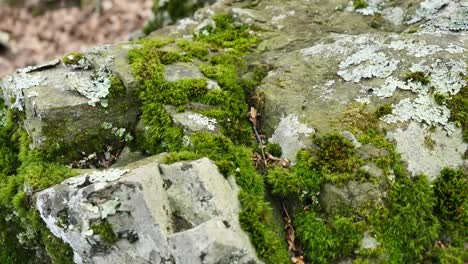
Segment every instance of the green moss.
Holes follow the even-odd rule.
[[[273,143],[268,143],[270,144],[267,144],[265,151],[274,156],[275,157],[281,157],[282,153],[281,145]]]
[[[368,7],[368,5],[367,1],[363,0],[355,0],[353,4],[355,9],[360,9]]]
[[[393,106],[390,104],[386,104],[382,106],[381,106],[376,110],[375,114],[376,118],[380,118],[386,115],[387,115],[391,114],[393,110]]]
[[[182,132],[180,128],[175,128],[170,117],[163,107],[164,104],[170,104],[181,108],[191,100],[195,100],[208,92],[207,79],[183,79],[176,82],[167,82],[164,77],[164,64],[170,63],[181,60],[182,56],[176,53],[168,52],[159,50],[159,48],[173,41],[149,39],[141,42],[142,48],[134,49],[130,50],[128,54],[130,63],[133,71],[140,83],[138,90],[141,103],[142,118],[146,127],[143,136],[136,139],[139,145],[144,146],[144,150],[149,153],[154,154],[164,151],[177,150],[181,148]]]
[[[80,60],[84,58],[84,55],[81,53],[77,52],[73,52],[65,55],[62,59],[62,63],[63,63],[67,65],[72,65],[77,64]]]
[[[424,85],[428,85],[431,81],[430,77],[425,73],[420,71],[415,71],[417,72],[409,72],[405,74],[404,79],[406,81],[412,81],[419,82]]]
[[[353,250],[358,244],[361,237],[359,226],[351,219],[343,217],[337,217],[330,220],[323,219],[313,211],[306,212],[296,215],[294,223],[296,228],[297,235],[300,237],[304,247],[304,252],[306,259],[314,263],[331,263],[333,260],[352,255]]]
[[[177,44],[185,53],[186,51],[186,56],[190,58],[195,58],[203,61],[207,61],[209,57],[209,47],[206,43],[198,41],[179,40],[178,42],[177,40]]]
[[[115,76],[111,76],[109,79],[111,80],[111,85],[109,89],[109,93],[108,97],[112,99],[115,98],[121,97],[126,95],[126,88],[123,84],[121,80]]]
[[[232,17],[226,14],[218,14],[212,17],[216,24],[216,28],[210,27],[206,29],[209,34],[200,34],[194,37],[196,40],[206,42],[212,45],[216,48],[228,48],[233,49],[233,52],[246,52],[250,46],[260,43],[260,39],[252,35],[248,30],[248,26],[236,24]]]
[[[435,201],[431,187],[425,176],[418,176],[413,179],[403,176],[397,176],[396,182],[386,200],[388,207],[382,208],[376,212],[376,216],[372,218],[371,223],[378,235],[381,239],[390,263],[415,263],[422,260],[424,251],[430,246],[431,242],[437,238],[440,226],[438,221],[432,212]]]
[[[332,172],[337,173],[346,173],[351,172],[359,167],[360,161],[355,152],[354,144],[348,139],[339,134],[330,134],[320,138],[318,138],[314,141],[318,148],[315,152],[316,159],[315,164],[316,167],[321,169],[324,173],[328,173]]]
[[[267,176],[267,182],[271,185],[272,189],[272,193],[286,198],[299,197],[304,188],[305,179],[290,171],[286,169],[278,167],[276,167],[268,171]]]
[[[463,247],[467,241],[468,235],[468,174],[461,170],[455,170],[446,168],[441,171],[441,175],[434,183],[434,194],[437,200],[434,209],[434,213],[438,218],[442,224],[443,232],[451,238],[451,244],[456,247]]]
[[[167,164],[172,164],[179,161],[192,160],[196,160],[202,157],[203,156],[199,154],[192,151],[182,151],[178,152],[173,152],[169,153],[163,158],[162,163]]]
[[[110,246],[116,243],[118,239],[117,235],[113,232],[112,226],[107,220],[103,220],[90,226],[92,230],[94,234],[98,234],[104,243],[108,246]]]
[[[450,121],[454,122],[455,124],[463,129],[463,137],[466,143],[468,140],[468,85],[463,87],[460,91],[449,100],[447,102],[447,107],[451,110],[451,114]]]
[[[40,218],[31,204],[30,198],[24,191],[25,182],[31,181],[34,188],[45,188],[71,175],[69,170],[60,165],[49,164],[38,151],[29,150],[30,139],[18,123],[22,122],[22,117],[20,113],[10,109],[7,113],[7,122],[0,129],[0,211],[3,216],[10,216],[8,221],[0,216],[0,263],[28,263],[32,258],[38,263],[72,263],[71,249],[59,239],[45,236],[50,233]],[[28,236],[21,236],[21,244],[18,240],[22,232]]]
[[[445,105],[449,99],[447,96],[440,93],[436,93],[435,95],[434,93],[434,100],[440,105]]]

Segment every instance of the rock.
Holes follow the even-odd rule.
[[[314,41],[310,33],[317,29],[308,29],[308,25],[302,25],[300,30],[291,27],[299,23],[296,19],[304,14],[292,5],[278,5],[277,10],[281,10],[284,17],[279,20],[285,28],[275,29],[275,36],[266,36],[258,49],[264,51],[260,56],[260,60],[266,63],[272,69],[263,80],[256,92],[264,94],[265,106],[263,118],[264,130],[272,142],[283,143],[288,158],[294,157],[298,149],[308,144],[302,137],[286,133],[278,140],[279,131],[284,131],[285,118],[294,117],[305,127],[312,129],[319,135],[354,129],[348,123],[342,122],[345,112],[359,104],[364,104],[366,109],[371,113],[384,104],[392,104],[393,112],[372,123],[388,132],[388,139],[396,139],[394,135],[406,133],[405,140],[401,136],[396,140],[397,150],[408,163],[418,163],[418,169],[411,169],[416,173],[425,173],[432,179],[437,177],[442,166],[460,167],[466,147],[461,136],[461,130],[450,121],[450,110],[444,105],[437,104],[434,99],[434,94],[440,93],[448,96],[456,95],[466,83],[462,75],[466,73],[468,40],[464,34],[453,34],[449,28],[440,28],[438,32],[433,32],[423,25],[419,34],[401,34],[381,32],[361,34],[340,24],[339,17],[345,14],[339,13],[333,23],[341,33],[322,34],[322,40]],[[410,144],[410,138],[424,138],[425,130],[416,130],[407,125],[412,122],[436,127],[442,132],[433,138],[437,143],[433,156],[413,154],[427,152],[421,144]],[[421,72],[430,77],[430,84],[425,85],[415,80],[404,80],[409,73]],[[456,1],[451,13],[444,13],[444,17],[459,21],[459,13],[465,9]],[[343,11],[356,27],[362,29],[367,27],[358,23],[358,18],[350,13]],[[382,1],[372,1],[383,3],[372,6],[379,15],[388,5]],[[405,4],[399,8],[408,13],[405,20],[417,15]],[[366,146],[358,152],[364,157],[375,156],[367,151],[370,149]],[[322,23],[316,26],[320,29],[334,31],[321,19]],[[285,10],[294,10],[296,15],[287,17]],[[446,9],[435,8],[434,18]],[[324,3],[324,7],[312,6],[317,13],[326,8]],[[445,158],[434,162],[435,156],[446,154]],[[307,41],[294,41],[298,39],[307,39],[314,44],[307,45]],[[273,16],[256,12],[256,16],[267,17]],[[415,153],[405,154],[410,146]],[[433,16],[423,21],[425,25],[430,22]],[[269,23],[253,22],[265,26]]]
[[[192,64],[186,63],[173,63],[165,66],[164,78],[169,82],[175,82],[184,79],[207,79],[208,83],[208,90],[216,89],[220,89],[219,85],[216,81],[206,78],[201,72],[197,66]]]
[[[356,209],[364,209],[373,206],[381,205],[386,194],[383,187],[379,183],[365,182],[359,182],[352,180],[341,187],[336,186],[330,183],[324,184],[320,194],[320,201],[326,212],[330,214],[344,210],[349,207]]]
[[[282,156],[287,158],[294,162],[296,157],[297,151],[311,143],[311,135],[315,132],[313,128],[308,127],[307,125],[303,124],[298,120],[298,116],[294,115],[289,115],[282,118],[278,126],[269,140],[270,143],[275,143],[280,145],[282,150]]]
[[[390,153],[384,148],[377,148],[375,145],[371,144],[367,144],[360,146],[356,151],[359,157],[363,159],[367,160],[367,159],[384,157],[388,155]]]
[[[138,112],[137,100],[131,95],[136,83],[126,58],[125,49],[112,46],[103,46],[84,54],[83,65],[87,65],[82,69],[76,69],[71,65],[67,65],[52,63],[41,66],[24,68],[20,70],[14,75],[8,76],[1,80],[0,85],[3,91],[3,98],[6,104],[25,113],[24,127],[32,139],[32,147],[43,149],[59,147],[69,144],[74,144],[77,149],[87,153],[93,153],[96,146],[87,144],[86,142],[96,142],[99,138],[102,144],[111,144],[113,134],[102,130],[102,123],[112,124],[114,128],[124,129],[128,131],[135,125]],[[124,85],[124,89],[128,89],[128,95],[121,95],[117,104],[108,98],[111,84],[111,76],[121,79]]]
[[[207,117],[201,114],[186,110],[183,112],[177,112],[176,107],[168,105],[165,108],[167,112],[171,117],[174,123],[174,125],[178,126],[182,128],[185,135],[189,135],[195,132],[206,132],[214,134],[219,133],[219,127],[218,123],[216,119]]]
[[[238,218],[240,205],[237,199],[238,188],[233,179],[227,179],[219,173],[213,162],[206,158],[194,161],[180,162],[170,165],[159,164],[160,157],[156,156],[131,164],[124,168],[90,172],[67,180],[60,184],[40,192],[36,194],[36,206],[42,218],[52,233],[70,245],[74,251],[74,262],[80,263],[167,263],[260,263],[246,233],[241,230]],[[103,234],[95,231],[104,223],[108,223],[109,232],[114,234],[113,241],[107,241]]]
[[[377,249],[380,244],[375,238],[372,230],[367,230],[369,231],[364,232],[364,236],[362,240],[361,241],[361,249],[370,250]]]

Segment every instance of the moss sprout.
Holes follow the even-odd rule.
[[[422,85],[426,85],[430,84],[431,81],[429,76],[425,73],[421,71],[418,71],[414,72],[409,72],[405,74],[404,79],[406,81],[413,81],[421,83]]]
[[[126,95],[126,88],[123,84],[121,80],[115,76],[112,76],[109,78],[111,82],[111,85],[109,89],[109,93],[108,97],[112,99],[113,98],[121,97]]]
[[[281,145],[273,143],[268,143],[270,144],[267,144],[265,151],[269,153],[275,157],[281,157],[282,153]]]
[[[458,126],[462,128],[463,132],[463,137],[466,143],[468,140],[468,85],[462,88],[459,92],[446,102],[447,107],[451,110],[451,114],[450,121],[454,122]]]
[[[116,243],[118,238],[116,234],[114,232],[112,228],[112,225],[106,220],[102,220],[101,222],[95,223],[91,226],[91,228],[95,234],[99,235],[100,237],[107,246],[110,246]]]
[[[362,9],[368,7],[368,4],[366,0],[355,0],[353,4],[355,9]]]
[[[79,61],[84,58],[84,55],[82,53],[76,52],[66,54],[62,59],[62,62],[66,65],[73,65],[78,64]]]
[[[390,104],[386,104],[381,106],[376,110],[375,115],[378,118],[384,117],[383,116],[391,114],[393,110],[393,106]]]

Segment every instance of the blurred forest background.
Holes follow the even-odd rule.
[[[78,51],[101,44],[112,43],[139,37],[143,34],[142,30],[147,22],[153,19],[152,15],[153,0],[0,0],[0,78],[12,72],[17,68],[46,62],[56,58],[61,58],[66,52]]]

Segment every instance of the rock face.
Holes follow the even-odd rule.
[[[36,195],[36,204],[41,216],[51,231],[71,246],[74,251],[74,262],[80,263],[260,263],[246,233],[241,230],[238,220],[240,207],[237,197],[238,189],[234,181],[229,180],[220,174],[213,162],[206,158],[189,162],[180,162],[170,165],[159,164],[160,157],[156,156],[138,162],[121,169],[112,169],[105,171],[96,171],[66,180],[61,184],[42,191]]]

